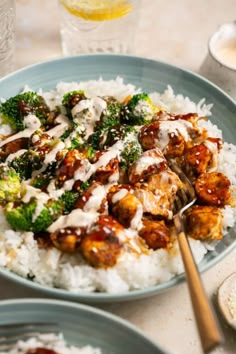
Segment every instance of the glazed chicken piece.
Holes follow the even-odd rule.
[[[132,194],[133,191],[126,187],[126,185],[122,186],[116,186],[112,187],[108,195],[108,201],[110,210],[112,215],[117,219],[119,223],[128,228],[137,229],[140,227],[143,213],[143,207],[139,200],[138,200],[134,194]]]
[[[139,133],[139,141],[142,146],[144,150],[151,149],[157,147],[162,151],[165,157],[170,158],[174,158],[182,155],[186,147],[190,147],[194,144],[200,143],[205,140],[208,136],[207,131],[203,128],[197,126],[198,119],[203,119],[196,114],[177,115],[162,111],[157,113],[155,121],[142,127]]]
[[[118,157],[114,157],[109,160],[108,163],[97,168],[94,177],[97,182],[101,182],[103,184],[111,183],[115,183],[118,181],[119,177],[119,162]],[[105,150],[101,150],[103,151],[98,151],[95,156],[94,160],[95,164],[107,151]]]
[[[106,215],[101,215],[96,222],[92,227],[87,235],[83,238],[81,246],[81,252],[84,257],[88,262],[91,265],[98,268],[104,268],[113,267],[116,263],[122,249],[122,244],[119,238],[119,234],[124,230],[123,226],[118,223],[112,216]]]
[[[222,231],[222,214],[220,209],[216,207],[212,206],[201,206],[197,205],[189,209],[186,213],[186,229],[188,236],[198,240],[220,240],[223,238]]]
[[[28,149],[29,141],[29,139],[27,138],[20,138],[18,139],[17,139],[7,143],[0,148],[0,157],[3,161],[4,160],[11,154],[15,153],[20,150],[24,149]]]
[[[143,149],[147,150],[151,149],[158,148],[162,151],[165,157],[171,158],[182,155],[185,147],[185,140],[183,135],[181,135],[179,131],[174,127],[175,123],[171,121],[165,122],[156,121],[156,122],[145,125],[141,129],[138,138],[141,145]],[[171,127],[172,124],[173,130]]]
[[[213,155],[212,153],[203,142],[202,144],[196,145],[186,151],[184,155],[185,161],[184,165],[185,167],[186,172],[190,175],[197,175],[197,176],[207,171],[210,165],[211,167],[212,163]]]
[[[170,240],[170,231],[166,226],[164,221],[154,221],[147,219],[143,219],[142,221],[143,225],[142,229],[139,232],[139,236],[143,238],[146,242],[146,243],[151,249],[155,250],[161,248],[166,248]]]
[[[159,172],[159,171],[166,170],[167,168],[167,162],[162,153],[159,149],[155,148],[144,152],[130,167],[128,171],[128,175],[129,181],[132,184],[145,181],[150,176]]]
[[[166,171],[162,171],[157,174],[150,176],[147,182],[148,189],[153,192],[155,193],[156,190],[161,190],[167,197],[171,202],[174,197],[178,189],[183,188],[183,184],[180,179],[176,173],[170,170],[164,170]]]
[[[143,183],[139,183],[135,185],[135,190],[134,194],[140,201],[143,205],[144,213],[148,213],[152,215],[158,215],[168,219],[172,217],[172,206],[176,193],[179,188],[183,188],[183,185],[179,178],[173,171],[169,170],[165,170],[153,175],[148,178],[147,182]]]
[[[197,176],[203,173],[208,172],[213,172],[217,165],[217,159],[218,153],[221,148],[222,144],[222,140],[217,138],[208,138],[206,141],[198,145],[196,145],[186,150],[184,156],[184,168],[188,176]]]
[[[62,185],[65,181],[73,178],[75,173],[76,171],[77,173],[76,179],[80,181],[83,180],[81,181],[87,180],[86,176],[89,172],[91,167],[90,163],[80,151],[75,149],[76,150],[72,150],[68,151],[60,165],[56,173],[57,175],[57,180],[59,185]]]
[[[202,116],[200,116],[196,113],[176,114],[165,111],[161,111],[157,112],[155,117],[154,120],[165,121],[170,121],[183,120],[192,124],[193,127],[199,129],[199,132],[201,132],[201,135],[204,140],[207,138],[208,134],[207,130],[203,128],[199,128],[198,125],[199,120],[206,120],[206,117]]]
[[[58,249],[64,252],[74,253],[79,251],[83,237],[86,235],[86,228],[65,227],[67,228],[61,229],[60,229],[51,234],[50,235],[50,239],[54,246]]]
[[[228,203],[231,195],[230,190],[230,182],[228,178],[222,173],[218,172],[213,172],[209,173],[204,173],[200,175],[197,179],[195,184],[195,188],[198,200],[202,204],[206,204],[214,206],[223,206]]]
[[[156,190],[155,193],[149,190],[146,183],[140,183],[135,185],[135,189],[134,193],[136,198],[140,201],[143,207],[143,212],[146,213],[156,216],[160,216],[168,219],[172,217],[172,216],[171,206],[166,194],[160,190]]]

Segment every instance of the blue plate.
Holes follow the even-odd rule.
[[[74,345],[78,347],[89,345],[102,350],[102,354],[128,354],[132,353],[153,354],[167,354],[166,352],[143,335],[136,327],[121,319],[120,318],[100,310],[87,306],[64,301],[36,299],[26,299],[20,300],[0,301],[0,336],[10,335],[9,330],[5,331],[1,330],[1,325],[23,323],[43,323],[57,323],[59,327],[55,327],[63,334],[68,345]],[[14,331],[14,334],[22,333],[22,328],[18,331]],[[39,331],[44,329],[44,327],[39,327]]]
[[[124,78],[125,83],[131,83],[147,92],[158,91],[163,91],[169,83],[176,92],[188,96],[192,101],[199,102],[204,97],[207,103],[214,103],[211,120],[217,124],[219,128],[223,130],[224,139],[228,142],[235,142],[236,130],[236,105],[234,101],[216,86],[199,76],[188,71],[163,63],[152,60],[136,57],[120,55],[101,55],[85,55],[61,58],[27,67],[23,69],[11,74],[0,80],[0,97],[7,98],[16,94],[27,84],[32,88],[36,90],[40,88],[46,90],[54,88],[59,81],[84,81],[92,79],[97,79],[102,76],[105,79],[113,79],[119,76]],[[0,275],[22,285],[36,290],[50,296],[84,302],[109,302],[131,300],[142,298],[153,295],[172,287],[179,283],[184,279],[183,275],[178,276],[167,282],[142,290],[137,290],[122,294],[92,293],[84,293],[76,294],[60,289],[54,289],[43,286],[21,277],[4,269],[0,269]],[[209,252],[204,258],[200,265],[200,271],[204,271],[218,262],[236,246],[236,229],[234,226],[230,231],[216,247],[213,252]]]

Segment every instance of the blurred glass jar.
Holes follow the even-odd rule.
[[[0,0],[0,77],[4,76],[13,70],[14,66],[15,39],[15,0]]]
[[[63,55],[70,55],[82,53],[130,53],[134,51],[134,37],[137,26],[139,10],[141,0],[59,0],[60,14],[60,20]]]

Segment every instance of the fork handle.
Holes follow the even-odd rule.
[[[212,308],[208,300],[202,283],[200,277],[189,243],[185,234],[182,230],[178,235],[179,248],[181,252],[186,274],[192,305],[194,312],[197,324],[201,342],[204,353],[208,353],[210,351],[218,345],[223,342],[223,338],[222,334],[218,325]]]

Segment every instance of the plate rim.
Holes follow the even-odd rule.
[[[5,306],[9,306],[14,305],[19,306],[31,304],[40,305],[51,305],[55,306],[59,308],[65,307],[76,310],[82,310],[88,314],[92,313],[106,319],[108,319],[126,329],[128,328],[132,333],[138,335],[143,341],[147,342],[160,351],[164,354],[169,354],[164,347],[155,342],[150,336],[145,334],[141,329],[132,323],[125,319],[108,311],[95,307],[84,304],[63,300],[42,298],[27,298],[29,297],[21,299],[9,299],[0,301],[0,310]],[[2,323],[0,319],[0,326]]]
[[[105,303],[121,301],[130,301],[152,296],[165,291],[173,287],[182,283],[185,279],[184,273],[178,275],[166,282],[160,283],[156,285],[142,289],[138,289],[120,293],[92,292],[88,292],[82,291],[77,294],[65,289],[42,285],[24,277],[12,272],[6,268],[0,266],[0,276],[1,276],[18,284],[37,291],[61,298],[90,303]],[[176,65],[146,57],[124,54],[118,54],[112,53],[110,54],[102,53],[96,54],[84,54],[69,56],[59,57],[48,60],[40,61],[16,70],[0,79],[0,84],[6,80],[18,74],[23,73],[31,69],[37,68],[46,65],[50,65],[55,62],[61,62],[73,60],[80,60],[80,58],[97,58],[101,57],[122,59],[127,58],[130,60],[136,60],[166,67],[176,71],[179,71],[194,77],[199,80],[202,81],[210,87],[218,92],[231,103],[236,111],[236,101],[218,86],[206,78],[190,70],[182,68]],[[219,262],[236,248],[236,238],[230,245],[214,258],[209,261],[200,268],[200,273],[203,273],[214,265]]]
[[[36,67],[41,66],[55,62],[65,61],[70,60],[82,58],[103,57],[129,58],[131,60],[139,60],[156,64],[158,64],[186,73],[191,76],[193,76],[207,84],[218,91],[226,97],[227,97],[231,103],[233,103],[236,108],[236,101],[226,92],[222,89],[216,84],[211,81],[200,74],[189,69],[186,69],[174,64],[160,60],[155,59],[153,58],[129,54],[103,53],[88,53],[82,54],[80,54],[63,56],[52,58],[48,60],[42,60],[32,64],[27,65],[17,69],[10,73],[0,78],[0,85],[6,79],[10,78],[16,74],[26,71],[30,69],[34,69]]]

